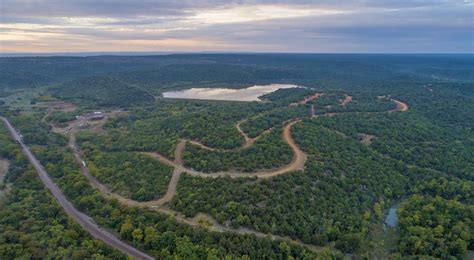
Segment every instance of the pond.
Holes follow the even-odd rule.
[[[398,219],[396,211],[398,207],[398,205],[395,205],[390,208],[388,213],[384,221],[383,225],[383,229],[386,230],[393,227],[397,226],[398,222]]]
[[[186,99],[218,100],[227,101],[261,101],[258,97],[262,95],[270,93],[279,89],[298,88],[298,86],[289,84],[272,84],[268,85],[257,85],[250,87],[242,89],[218,88],[193,88],[180,91],[173,91],[163,92],[163,97],[167,98]]]

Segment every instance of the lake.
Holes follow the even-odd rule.
[[[163,97],[167,98],[184,99],[194,99],[211,100],[234,101],[261,101],[258,97],[262,95],[270,93],[279,89],[298,88],[298,86],[290,84],[271,84],[269,85],[257,85],[250,87],[241,89],[219,88],[193,88],[180,91],[173,91],[163,92]]]
[[[386,230],[389,228],[392,228],[398,225],[398,219],[396,211],[398,207],[398,205],[395,205],[390,208],[388,213],[384,221],[383,229]]]

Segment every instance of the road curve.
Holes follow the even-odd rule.
[[[112,192],[108,187],[100,183],[95,177],[90,174],[88,167],[83,165],[81,157],[82,153],[80,149],[75,143],[74,134],[70,134],[69,146],[74,150],[74,153],[83,173],[89,181],[91,186],[99,190],[105,198],[114,199],[123,204],[128,206],[143,207],[147,207],[151,210],[170,216],[179,223],[195,227],[207,228],[209,231],[221,233],[226,232],[230,232],[245,235],[254,235],[258,238],[263,238],[283,241],[305,247],[313,252],[318,252],[323,248],[321,247],[305,243],[298,239],[295,239],[288,236],[283,236],[265,233],[241,227],[237,228],[228,227],[218,223],[212,216],[204,213],[198,213],[194,218],[188,218],[181,213],[171,209],[166,206],[176,194],[177,185],[181,174],[186,169],[180,165],[182,164],[182,152],[185,148],[186,140],[180,140],[175,151],[175,158],[173,162],[166,159],[170,163],[176,167],[166,193],[162,198],[150,201],[139,201],[133,200]],[[202,173],[201,177],[217,177],[215,176],[205,176],[209,174]],[[230,175],[232,178],[237,176]],[[297,123],[295,121],[291,124]]]
[[[282,137],[292,149],[294,154],[293,162],[281,168],[266,171],[262,170],[254,173],[228,172],[204,173],[183,167],[182,156],[187,142],[209,150],[220,150],[208,147],[198,142],[189,140],[181,139],[175,150],[175,159],[173,161],[157,153],[151,152],[141,152],[158,160],[167,165],[174,167],[173,174],[166,193],[162,198],[156,200],[141,202],[126,198],[112,192],[109,188],[102,184],[89,173],[87,166],[82,164],[81,151],[75,142],[74,132],[71,132],[69,138],[69,145],[73,150],[77,161],[80,165],[83,173],[88,179],[93,187],[97,188],[105,197],[114,198],[126,205],[148,207],[154,210],[174,217],[177,222],[193,226],[202,226],[197,216],[191,219],[186,218],[180,213],[166,207],[166,204],[170,202],[176,193],[177,186],[180,175],[184,172],[192,176],[207,177],[213,178],[222,176],[239,177],[247,177],[268,178],[296,170],[303,170],[307,157],[305,153],[301,151],[291,136],[291,127],[301,120],[296,119],[287,123],[283,130]],[[211,217],[205,214],[199,213],[213,224],[208,226],[209,230],[217,232],[236,232],[240,234],[252,234],[258,237],[264,237],[286,241],[304,246],[313,251],[317,251],[319,248],[288,237],[269,234],[265,234],[260,232],[244,228],[240,228],[236,229],[223,226],[218,223]],[[245,139],[245,143],[240,147],[232,150],[244,149],[252,145],[256,138],[250,138],[240,129],[240,125],[244,120],[237,123],[236,127]],[[386,112],[408,111],[408,105],[400,101],[392,99],[396,104],[396,108]],[[328,113],[321,115],[312,115],[311,119],[321,116],[334,116],[339,113]],[[312,95],[305,103],[318,97],[317,95]],[[346,99],[346,104],[352,99],[347,94]]]
[[[264,131],[259,135],[255,137],[250,137],[242,130],[240,125],[248,120],[246,119],[245,119],[238,122],[237,122],[235,126],[238,131],[244,138],[244,143],[239,147],[228,149],[213,148],[206,145],[198,141],[185,139],[181,139],[193,145],[195,145],[203,149],[211,151],[232,152],[234,152],[249,148],[260,138],[265,134],[269,133],[272,129],[272,128],[267,129]]]
[[[408,105],[405,103],[401,101],[395,99],[391,99],[391,101],[392,101],[396,104],[396,108],[392,109],[388,111],[389,113],[398,112],[406,112],[408,109]]]
[[[43,183],[51,192],[54,197],[67,214],[67,215],[73,219],[95,238],[124,253],[137,259],[154,259],[154,258],[136,249],[120,240],[112,234],[95,224],[90,217],[76,209],[73,205],[65,196],[56,184],[55,184],[39,161],[35,157],[27,146],[23,143],[19,134],[13,127],[7,119],[3,117],[0,117],[3,120],[14,139],[19,143],[23,152],[30,162],[34,167]]]
[[[290,163],[281,167],[274,169],[262,170],[258,170],[254,172],[241,172],[232,170],[228,171],[224,171],[207,173],[198,171],[188,168],[183,165],[182,161],[178,162],[170,160],[164,156],[155,152],[140,152],[142,153],[156,159],[165,164],[175,168],[176,172],[185,172],[190,175],[208,178],[214,178],[228,176],[232,178],[251,178],[255,177],[260,178],[269,178],[290,172],[303,170],[307,157],[305,153],[300,149],[291,136],[291,127],[301,120],[294,120],[285,125],[282,133],[282,137],[292,150],[293,154],[293,158]],[[184,145],[187,140],[182,140],[180,149],[176,148],[175,157],[179,155],[180,160],[182,160],[182,154],[184,149]]]

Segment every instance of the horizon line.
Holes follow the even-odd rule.
[[[70,51],[72,52],[0,52],[0,58],[13,57],[83,57],[106,56],[159,56],[186,54],[334,54],[338,55],[347,54],[383,55],[474,55],[474,52],[280,52],[276,51],[272,52],[254,51],[84,51],[76,52]]]

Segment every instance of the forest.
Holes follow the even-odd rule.
[[[124,255],[113,250],[100,241],[94,239],[84,231],[79,225],[69,218],[55,202],[53,198],[45,189],[40,182],[33,167],[29,166],[20,149],[11,138],[3,123],[0,127],[0,157],[9,159],[11,163],[5,180],[14,184],[12,190],[4,197],[0,198],[0,253],[0,257],[4,259],[14,259],[27,258],[31,259],[52,258],[59,258],[82,259],[86,258],[107,259],[127,259]]]
[[[100,225],[131,245],[159,259],[342,259],[345,255],[366,259],[417,259],[422,258],[467,259],[474,249],[473,199],[474,195],[474,108],[472,56],[405,55],[219,54],[183,54],[174,55],[131,57],[90,57],[0,58],[6,70],[0,72],[0,115],[7,117],[23,136],[25,142],[74,205]],[[11,162],[5,180],[11,188],[0,200],[0,258],[95,258],[124,259],[124,255],[93,238],[63,212],[45,188],[1,123],[0,132],[0,157]],[[298,88],[278,90],[261,96],[261,102],[236,102],[168,99],[161,96],[162,91],[198,87],[220,87],[237,88],[270,83],[296,84]],[[92,176],[112,193],[144,205],[162,200],[170,188],[176,167],[181,170],[174,195],[159,208],[129,205],[102,193],[91,184],[81,170],[71,146],[73,139]],[[305,156],[304,167],[265,178],[254,174],[283,168],[295,160],[295,153],[282,133],[290,122],[290,137]],[[103,110],[105,119],[79,126],[81,121],[75,117],[93,112]],[[389,208],[396,207],[397,225],[385,231],[383,227]],[[48,100],[66,102],[76,109],[72,112],[48,106]],[[29,109],[10,108],[11,96],[22,98]],[[29,101],[22,93],[32,89],[39,89],[37,97]],[[406,111],[397,110],[396,100],[408,105]],[[229,171],[241,174],[237,176],[212,175]],[[207,218],[196,225],[188,224],[203,215]]]
[[[292,152],[288,145],[283,142],[281,138],[281,128],[276,128],[271,132],[263,136],[254,143],[250,148],[237,151],[224,152],[207,150],[194,145],[188,146],[184,154],[185,165],[196,170],[206,172],[214,172],[234,170],[245,172],[251,172],[256,170],[277,168],[289,163],[292,158]]]
[[[399,211],[401,236],[400,251],[412,255],[434,256],[445,259],[451,256],[461,257],[466,254],[467,249],[470,245],[467,243],[472,243],[472,232],[474,225],[472,217],[474,214],[474,205],[466,205],[454,199],[447,200],[439,196],[434,197],[426,196],[414,195],[407,200]]]
[[[285,242],[259,239],[251,235],[239,235],[231,233],[214,233],[207,231],[203,228],[195,228],[178,223],[166,215],[137,207],[124,207],[114,200],[107,200],[89,185],[86,179],[80,172],[71,154],[65,146],[56,144],[52,139],[47,145],[41,143],[42,139],[36,141],[31,141],[33,151],[41,161],[49,162],[46,166],[47,171],[56,181],[77,208],[90,216],[99,224],[119,234],[121,238],[140,249],[145,250],[155,257],[160,258],[169,258],[178,257],[184,259],[219,259],[225,257],[256,258],[254,257],[283,258],[291,257],[300,258],[314,258],[316,255],[300,246],[289,244]],[[20,115],[15,117],[16,122],[20,125],[27,122],[32,122],[32,117]],[[320,256],[337,256],[334,252],[325,249]],[[20,247],[11,251],[7,249],[6,253],[21,255]],[[21,132],[27,132],[28,127],[20,128]],[[113,260],[114,254],[105,254]],[[1,235],[6,235],[10,233],[6,230]],[[92,252],[101,252],[95,248]],[[16,145],[11,141],[11,147]]]

